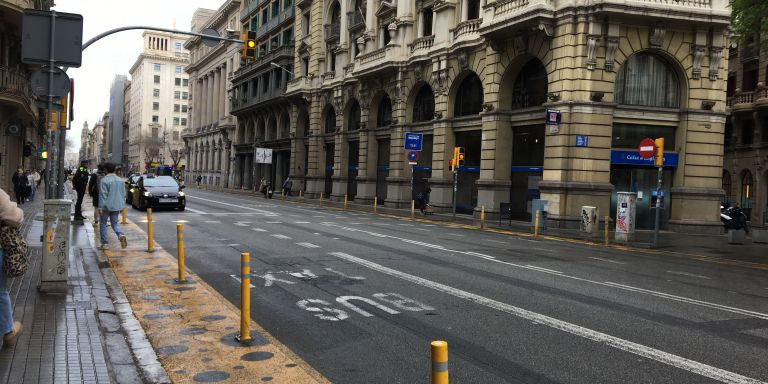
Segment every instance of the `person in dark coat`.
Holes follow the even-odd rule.
[[[82,220],[85,218],[82,214],[82,204],[85,192],[88,184],[89,176],[87,169],[84,164],[81,164],[74,176],[72,182],[74,188],[77,193],[77,198],[75,206],[74,220]]]
[[[17,203],[21,205],[25,200],[25,193],[28,186],[28,178],[20,167],[17,172],[13,174],[12,181],[13,185]]]
[[[99,164],[96,172],[92,173],[90,176],[88,184],[88,193],[91,197],[94,208],[94,224],[98,223],[99,213],[98,215],[99,200],[99,196],[100,182],[102,178],[105,174],[105,168],[103,164]]]

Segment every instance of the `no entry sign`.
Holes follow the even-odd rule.
[[[644,138],[640,143],[638,147],[638,151],[640,155],[643,159],[649,159],[653,157],[655,153],[655,143],[653,139],[649,138]]]

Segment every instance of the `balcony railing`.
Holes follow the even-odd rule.
[[[415,39],[411,45],[411,53],[424,49],[428,49],[432,47],[434,42],[434,35],[426,36]]]
[[[755,98],[755,92],[740,92],[735,94],[730,98],[726,100],[726,106],[735,106],[741,104],[752,104]]]
[[[376,61],[384,59],[386,55],[386,47],[385,47],[370,52],[358,55],[357,60],[363,66]]]
[[[364,18],[363,11],[359,9],[355,10],[347,13],[348,20],[347,25],[349,31],[354,31],[364,26],[365,22]]]
[[[479,31],[480,24],[482,23],[482,19],[474,19],[461,22],[454,28],[453,32],[454,36],[454,40],[455,40],[464,35],[477,34]]]
[[[244,5],[242,10],[240,14],[240,20],[243,21],[247,20],[252,13],[256,10],[263,1],[264,0],[254,0],[249,3]]]
[[[339,21],[334,23],[324,25],[325,31],[325,38],[326,42],[334,41],[339,39],[340,35],[340,25]]]
[[[4,67],[0,67],[0,94],[10,94],[24,98],[31,99],[32,95],[28,80],[25,73]]]
[[[323,82],[333,80],[335,77],[335,71],[330,71],[322,74],[322,80]]]
[[[529,6],[530,0],[501,0],[494,3],[494,15],[496,16],[503,15],[509,13],[513,13],[526,7]]]

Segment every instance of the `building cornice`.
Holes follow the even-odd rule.
[[[129,71],[130,74],[133,74],[139,65],[145,60],[157,60],[176,63],[184,64],[188,65],[190,61],[188,56],[186,57],[172,57],[168,56],[149,53],[141,53],[137,58],[135,62],[132,66]]]
[[[193,31],[198,32],[208,28],[217,29],[219,28],[215,28],[226,24],[230,15],[239,13],[241,2],[240,0],[229,0],[220,7],[213,16],[212,15],[199,31]],[[185,42],[184,47],[189,50],[194,47],[200,44],[202,38],[195,36],[190,38]]]

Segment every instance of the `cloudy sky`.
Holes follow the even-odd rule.
[[[85,120],[91,128],[109,108],[109,88],[114,75],[119,74],[127,75],[142,48],[141,30],[122,32],[106,37],[92,45],[83,52],[81,68],[70,68],[66,74],[75,79],[75,93],[74,120],[72,124],[72,130],[68,132],[68,137],[74,138],[75,147],[79,148],[80,133]],[[98,34],[113,28],[131,25],[143,25],[172,28],[175,24],[177,29],[189,31],[192,13],[198,8],[218,9],[225,0],[132,0],[128,1],[108,0],[56,0],[55,11],[74,13],[84,15],[84,42]]]

